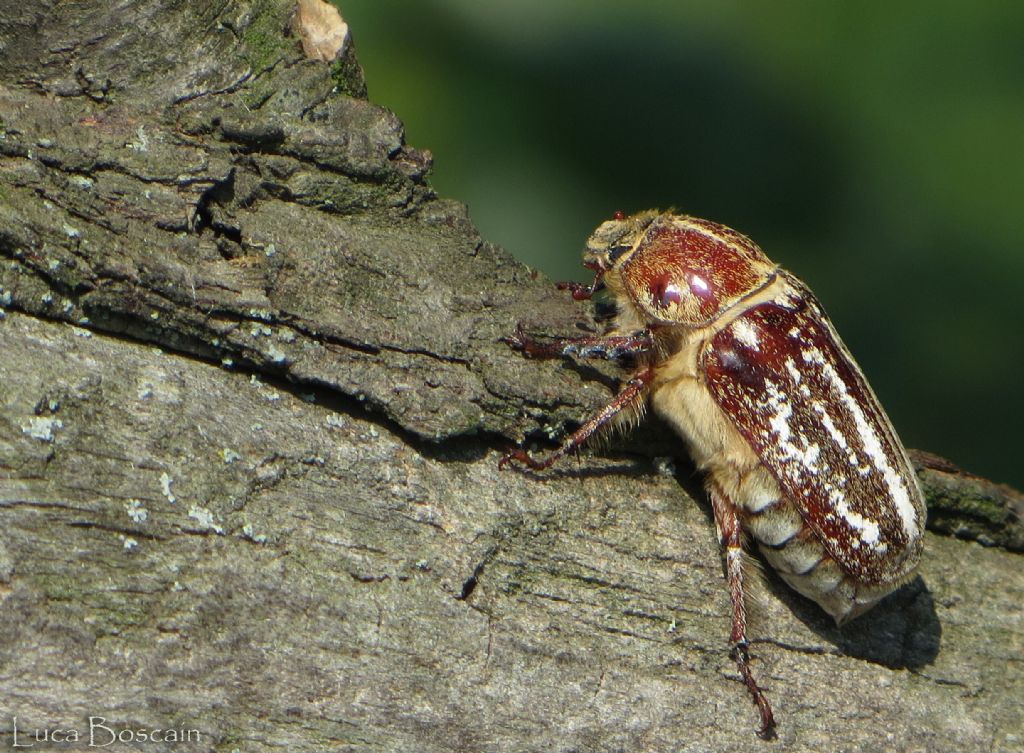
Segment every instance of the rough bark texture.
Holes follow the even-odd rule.
[[[654,459],[673,445],[635,439],[617,460],[591,456],[539,478],[495,469],[501,446],[579,419],[609,396],[611,370],[521,359],[497,340],[520,321],[569,332],[584,313],[475,231],[460,204],[436,198],[425,181],[430,156],[405,146],[399,119],[368,101],[351,44],[333,64],[305,59],[284,0],[214,3],[2,2],[0,34],[0,734],[58,728],[87,734],[90,715],[113,727],[199,729],[199,741],[146,743],[145,750],[733,750],[1016,751],[1024,747],[1021,717],[1024,579],[1019,495],[922,453],[917,458],[938,532],[929,534],[920,578],[842,631],[768,574],[753,609],[754,664],[780,719],[779,743],[754,737],[755,714],[727,654],[728,602],[707,507],[688,498],[690,473]]]

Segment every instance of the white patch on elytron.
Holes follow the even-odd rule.
[[[787,358],[784,363],[785,367],[793,380],[795,384],[800,384],[802,376],[799,370],[796,366],[792,358]]]
[[[791,435],[791,430],[788,422],[793,410],[775,384],[769,381],[766,385],[766,391],[768,395],[767,406],[771,408],[773,413],[769,422],[772,429],[782,443],[788,442]]]
[[[916,529],[916,514],[901,478],[890,465],[877,435],[858,404],[835,369],[818,348],[811,347],[802,351],[802,358],[806,363],[818,365],[832,387],[839,395],[840,399],[852,416],[865,452],[881,475],[895,502],[904,530],[912,538]],[[844,496],[840,493],[833,499],[836,511],[851,527],[860,532],[863,542],[883,553],[887,547],[879,546],[879,528],[877,522],[867,519],[849,508]],[[816,401],[812,407],[821,415],[822,424],[833,440],[843,449],[848,449],[848,443],[822,404]],[[862,476],[869,476],[872,468],[861,464],[856,471]],[[857,466],[858,456],[852,451],[847,455],[851,465]]]
[[[760,343],[757,330],[750,322],[741,318],[734,321],[731,326],[732,332],[738,341],[750,348],[754,350],[759,350]]]
[[[862,543],[880,552],[884,552],[888,548],[884,543],[880,545],[880,528],[876,522],[863,516],[851,509],[848,504],[844,493],[840,489],[828,485],[829,498],[835,507],[836,512],[854,529],[859,532],[859,538],[853,541],[854,548],[858,548]]]
[[[875,469],[881,472],[884,481],[895,503],[903,528],[909,540],[917,534],[917,516],[902,478],[892,467],[877,435],[873,427],[867,420],[857,400],[850,394],[846,385],[831,364],[826,362],[821,353],[816,348],[804,352],[804,359],[823,364],[822,371],[853,418],[864,450]],[[870,470],[866,466],[858,469],[861,474],[866,476]]]
[[[783,454],[783,458],[797,461],[803,468],[813,472],[819,471],[817,464],[820,453],[819,445],[810,443],[802,435],[803,448],[799,447],[791,441],[793,433],[789,424],[789,420],[792,414],[792,408],[789,404],[785,395],[774,382],[766,381],[767,399],[764,404],[772,411],[769,423],[773,432],[777,436],[778,445]],[[795,472],[789,470],[787,474],[797,483],[801,480],[802,475],[799,470]]]
[[[802,359],[807,363],[811,363],[819,365],[823,365],[826,363],[826,359],[819,349],[812,347],[801,351]]]
[[[848,450],[848,444],[845,436],[838,429],[834,423],[825,406],[822,402],[815,400],[812,404],[813,409],[820,415],[822,424],[834,442],[843,450]],[[855,454],[850,452],[848,457],[852,465],[856,465],[857,459]]]

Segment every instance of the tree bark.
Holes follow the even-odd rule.
[[[671,435],[657,425],[620,444],[618,456],[589,456],[539,477],[496,470],[501,449],[527,435],[538,441],[600,406],[614,386],[614,369],[521,359],[499,340],[520,321],[551,332],[570,332],[585,314],[545,280],[478,235],[461,204],[436,197],[426,181],[431,156],[406,145],[396,116],[369,101],[350,39],[334,60],[309,59],[304,29],[285,0],[220,3],[0,2],[0,545],[0,739],[63,730],[81,734],[65,748],[87,747],[90,716],[135,734],[109,746],[151,750],[766,750],[753,733],[756,716],[727,652],[729,605],[707,506],[693,484]],[[786,750],[1019,750],[1024,744],[1021,716],[1024,577],[1020,494],[917,453],[933,521],[919,578],[842,631],[767,572],[752,607],[753,666],[773,702]],[[189,741],[164,741],[168,730],[196,731]]]

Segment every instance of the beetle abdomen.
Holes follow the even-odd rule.
[[[844,573],[833,557],[829,555],[811,528],[804,522],[795,506],[781,495],[767,504],[750,504],[750,500],[737,499],[743,527],[757,543],[763,557],[789,586],[802,595],[816,602],[840,624],[862,613],[892,590],[892,586],[880,587],[865,586]]]

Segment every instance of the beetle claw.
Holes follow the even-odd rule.
[[[524,354],[527,358],[531,358],[539,354],[537,342],[525,332],[521,323],[517,323],[516,327],[512,335],[500,339],[505,343],[515,350]]]
[[[535,460],[524,450],[520,448],[514,448],[506,453],[500,460],[498,464],[498,470],[502,469],[511,462],[516,462],[534,470],[539,470],[545,467],[543,463]]]

